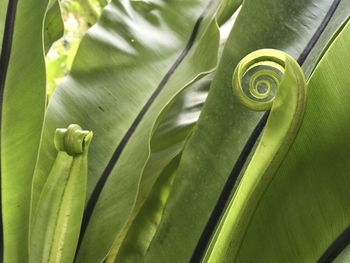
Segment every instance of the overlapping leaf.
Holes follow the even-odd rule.
[[[175,113],[182,105],[192,105],[183,101],[193,89],[181,91],[184,87],[215,67],[218,48],[218,29],[213,19],[219,3],[201,0],[189,1],[123,1],[114,1],[107,6],[99,23],[91,29],[81,45],[71,72],[56,92],[48,109],[40,156],[33,185],[33,209],[36,208],[39,196],[56,156],[53,144],[53,134],[55,129],[75,122],[94,131],[96,138],[91,149],[89,172],[88,195],[95,194],[87,206],[96,210],[88,210],[77,262],[98,262],[103,259],[116,239],[123,240],[132,219],[144,223],[143,234],[135,223],[126,236],[119,259],[134,260],[135,250],[143,260],[150,262],[176,262],[189,260],[225,181],[260,115],[246,110],[231,98],[229,81],[234,67],[244,55],[257,48],[270,47],[282,49],[298,58],[330,6],[330,1],[287,1],[245,1],[242,13],[225,49],[208,103],[199,123],[188,140],[183,156],[179,159],[185,140],[194,125],[186,122],[192,118],[173,120],[180,117]],[[7,262],[26,262],[30,184],[38,146],[45,101],[42,49],[42,27],[46,3],[25,3],[19,2],[17,11],[12,49],[8,71],[0,77],[5,78],[1,133],[3,206]],[[219,13],[223,22],[241,1],[223,1]],[[47,31],[45,43],[47,49],[63,28],[54,26],[57,31]],[[6,1],[0,1],[0,37],[4,26]],[[344,21],[343,17],[328,28],[330,33]],[[56,3],[52,19],[45,22],[56,21],[58,8]],[[208,86],[205,78],[193,85]],[[317,55],[308,64],[310,70],[317,61]],[[159,200],[163,201],[159,207],[152,206]],[[167,204],[170,186],[174,186]],[[30,39],[31,43],[24,42],[19,39]],[[27,66],[34,63],[35,70]],[[101,186],[95,188],[97,181]]]
[[[304,116],[306,100],[306,85],[303,71],[294,59],[279,50],[264,49],[251,53],[242,59],[235,70],[232,84],[235,98],[248,108],[254,110],[270,110],[269,117],[258,145],[228,206],[206,254],[205,262],[235,262],[237,253],[240,249],[240,245],[245,236],[247,229],[250,225],[250,219],[269,185],[274,178],[273,176],[293,143]],[[268,92],[261,92],[262,87],[268,88]],[[227,250],[230,250],[231,256],[227,257]]]
[[[323,19],[332,3],[328,1],[318,1],[316,6],[313,1],[245,1],[227,43],[207,100],[198,123],[187,143],[181,158],[179,168],[159,227],[146,255],[146,262],[170,262],[189,261],[222,190],[223,186],[240,154],[244,145],[260,118],[261,114],[247,110],[234,99],[231,92],[231,76],[236,65],[243,56],[259,48],[275,48],[284,50],[295,57],[299,56],[305,48]]]
[[[218,30],[213,20],[216,4],[205,1],[154,1],[150,2],[136,1],[114,1],[106,7],[98,24],[90,30],[80,46],[70,74],[54,94],[48,109],[42,146],[33,186],[33,203],[35,208],[38,196],[55,156],[52,141],[54,129],[72,123],[78,123],[85,129],[93,130],[95,139],[91,146],[89,165],[88,196],[92,193],[96,183],[102,175],[110,174],[87,227],[77,259],[78,262],[94,262],[102,260],[106,255],[117,235],[127,221],[137,196],[138,187],[144,165],[150,153],[149,142],[153,126],[160,112],[183,87],[203,72],[207,72],[215,66],[219,41]],[[158,87],[160,92],[158,97],[142,110],[144,106]]]
[[[131,231],[128,230],[129,226],[125,227],[123,231],[125,233],[118,237],[108,258],[108,262],[112,262],[116,255],[122,242],[121,254],[115,261],[120,261],[132,260],[135,258],[133,254],[135,252],[141,261],[144,251],[141,255],[133,250],[141,250],[136,243],[145,244],[141,247],[149,246],[149,241],[153,238],[155,231],[147,231],[147,223],[145,223],[144,229],[139,235],[137,232],[140,228],[141,221],[152,222],[154,213],[161,215],[164,208],[166,202],[162,194],[163,191],[170,192],[173,179],[170,182],[167,178],[173,178],[176,173],[166,174],[170,169],[162,171],[163,167],[173,159],[179,160],[185,141],[190,134],[198,119],[201,110],[207,96],[214,72],[208,74],[204,74],[195,80],[178,93],[167,106],[163,109],[154,126],[154,131],[150,143],[151,154],[144,168],[138,196],[133,214],[138,217],[131,216],[130,225]],[[226,42],[230,29],[234,23],[237,15],[233,15],[220,29],[220,40],[219,57],[221,54],[222,48]],[[172,170],[176,170],[177,162],[171,161],[172,165]],[[153,213],[149,212],[151,205],[157,207]],[[155,229],[158,223],[152,223],[150,228]],[[159,181],[158,186],[152,186],[156,180]],[[162,206],[153,205],[160,202]],[[147,204],[140,208],[146,200]],[[149,233],[146,237],[143,233]],[[126,238],[126,244],[123,243]],[[128,237],[124,237],[127,233]],[[149,194],[150,190],[153,193]],[[160,221],[161,216],[157,221]],[[162,178],[156,179],[160,176]]]
[[[4,248],[4,262],[27,262],[28,250],[28,234],[31,182],[37,156],[45,107],[45,67],[43,54],[42,23],[46,10],[47,1],[0,1],[0,21],[2,45],[0,65],[0,89],[2,94],[1,129],[1,196]],[[2,34],[4,18],[7,9],[6,31],[4,37]]]
[[[230,262],[230,258],[234,258],[236,262],[251,262],[252,254],[262,262],[316,262],[333,241],[350,225],[350,210],[348,205],[350,180],[348,174],[350,168],[348,160],[350,127],[348,102],[350,98],[349,85],[350,56],[347,48],[350,44],[350,24],[348,23],[330,46],[316,68],[308,83],[308,94],[305,115],[296,139],[286,157],[275,174],[271,183],[261,199],[253,215],[244,219],[249,222],[249,227],[243,239],[238,240],[231,234],[231,241],[226,240],[230,245],[221,246],[222,251],[225,255],[221,262]],[[234,228],[225,227],[224,232],[229,235]],[[240,249],[235,249],[238,244]]]
[[[61,14],[60,6],[58,1],[55,1],[49,5],[46,14],[44,22],[44,46],[46,54],[49,50],[52,44],[62,36],[64,32],[64,26]]]
[[[186,87],[169,103],[159,116],[155,126],[150,144],[151,154],[143,170],[138,196],[132,218],[130,221],[131,226],[125,228],[125,238],[122,234],[116,242],[112,254],[117,254],[119,247],[122,246],[120,255],[117,260],[125,261],[134,260],[138,256],[140,261],[149,243],[152,239],[161,216],[166,200],[163,193],[170,192],[178,161],[187,136],[189,135],[197,120],[208,93],[213,74],[210,74],[202,76]],[[154,213],[159,214],[157,222],[153,221]],[[147,228],[154,229],[146,235],[141,233],[147,233]],[[150,226],[147,226],[147,222],[153,222]],[[112,260],[112,255],[110,255],[108,260]],[[162,169],[166,166],[170,166],[170,168]],[[154,211],[152,214],[151,209],[152,205]],[[160,202],[163,205],[155,205]],[[137,250],[144,251],[138,253]]]
[[[241,5],[243,1],[241,0],[223,0],[221,3],[220,7],[218,10],[217,19],[218,23],[220,26],[226,22],[228,20],[229,20],[232,15]]]
[[[330,43],[332,43],[333,37],[337,35],[335,32],[340,31],[345,24],[345,21],[349,18],[350,14],[350,3],[347,1],[342,0],[334,2],[337,4],[333,4],[335,10],[332,16],[328,19],[327,24],[320,37],[313,47],[305,61],[302,66],[306,76],[309,77],[313,70],[315,66],[319,61],[322,56],[329,46]]]

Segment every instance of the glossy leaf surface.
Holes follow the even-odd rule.
[[[45,67],[43,54],[42,23],[46,9],[47,1],[8,1],[8,8],[5,1],[1,1],[1,24],[4,20],[4,12],[7,8],[7,21],[3,38],[0,66],[0,89],[2,94],[1,117],[1,186],[4,251],[4,262],[27,262],[28,252],[28,232],[32,174],[35,166],[41,133],[45,107]]]
[[[162,213],[166,203],[162,193],[171,191],[172,181],[168,185],[160,182],[168,182],[168,177],[174,177],[175,173],[166,174],[170,169],[162,170],[164,165],[168,163],[175,157],[176,165],[173,160],[171,166],[175,171],[185,142],[195,126],[202,108],[207,97],[210,85],[213,78],[214,72],[200,76],[191,83],[182,89],[162,111],[159,116],[153,128],[152,136],[150,144],[151,154],[144,168],[138,196],[133,214],[137,217],[130,220],[130,230],[128,230],[129,226],[125,227],[121,236],[116,240],[112,250],[108,258],[108,262],[133,260],[142,260],[148,246],[154,235],[156,228],[160,221]],[[219,56],[221,55],[222,49],[227,39],[229,31],[236,19],[236,14],[229,19],[224,26],[220,27],[220,41]],[[147,226],[147,222],[153,222],[155,213],[161,216],[155,222]],[[139,233],[136,232],[141,229],[141,225],[144,225],[145,229]],[[155,180],[159,181],[158,186],[154,185]],[[120,254],[117,252],[122,245]],[[151,231],[147,231],[148,228],[154,229]],[[149,212],[150,209],[154,211],[153,213]]]
[[[261,262],[316,262],[328,247],[350,224],[350,212],[348,202],[350,195],[349,190],[350,180],[348,174],[350,168],[347,155],[350,148],[348,137],[350,125],[348,103],[350,97],[348,71],[350,67],[349,62],[350,56],[347,48],[350,43],[350,25],[349,22],[328,49],[315,70],[308,83],[308,96],[304,118],[300,129],[294,143],[274,176],[274,178],[262,197],[253,215],[244,219],[250,223],[243,239],[236,240],[234,234],[226,249],[221,250],[226,255],[222,262],[231,262],[232,257],[237,262],[250,262],[254,250],[254,256]],[[234,228],[226,229],[228,235]],[[240,248],[238,252],[235,248],[238,244]]]
[[[186,144],[168,201],[158,230],[151,244],[146,257],[146,262],[175,262],[182,261],[186,262],[190,260],[224,185],[248,138],[262,114],[247,110],[233,98],[231,90],[231,79],[233,71],[239,61],[247,54],[257,49],[264,48],[274,48],[283,50],[295,57],[299,56],[323,19],[332,3],[328,1],[295,1],[250,1],[246,0],[243,4],[232,31],[224,49],[223,54],[211,87],[209,95],[198,122]],[[193,260],[198,260],[196,254]]]
[[[168,2],[114,1],[105,8],[99,23],[90,30],[80,46],[71,72],[54,94],[48,109],[41,153],[34,183],[34,209],[38,199],[38,194],[43,186],[47,172],[54,158],[53,146],[49,139],[55,129],[75,121],[95,133],[95,139],[91,146],[89,165],[88,196],[91,194],[98,180],[107,168],[110,174],[90,221],[78,255],[77,262],[94,262],[102,260],[105,256],[130,215],[137,196],[139,183],[145,163],[150,153],[149,146],[153,126],[160,112],[181,89],[202,73],[210,71],[215,66],[219,40],[218,29],[212,21],[216,8],[215,3],[207,9],[208,1],[172,1]],[[158,86],[159,96],[148,107],[143,118],[138,117],[136,126],[132,124],[140,112]],[[202,54],[207,54],[201,60]],[[202,12],[206,17],[201,17]]]

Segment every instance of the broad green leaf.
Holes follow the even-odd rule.
[[[180,155],[178,155],[166,166],[153,186],[148,197],[148,198],[134,220],[129,230],[117,255],[110,255],[106,263],[119,262],[143,262],[144,257],[155,233],[158,225],[161,220],[165,205],[170,192],[175,175],[175,172],[178,165]]]
[[[210,84],[214,73],[210,73],[207,75],[201,76],[178,93],[167,106],[163,109],[154,126],[150,143],[150,155],[142,173],[139,191],[132,217],[129,221],[131,225],[124,228],[124,235],[122,235],[116,240],[112,254],[116,255],[124,239],[126,239],[126,244],[122,244],[123,255],[118,257],[118,260],[126,261],[132,253],[128,252],[133,250],[132,245],[134,243],[138,250],[143,250],[135,244],[140,243],[145,247],[148,240],[152,239],[154,231],[147,232],[147,230],[142,231],[149,234],[148,236],[144,235],[138,235],[135,230],[140,228],[140,222],[145,221],[152,221],[153,214],[147,212],[152,204],[159,202],[165,203],[164,199],[159,191],[159,187],[154,186],[156,181],[163,182],[169,176],[174,176],[173,173],[169,174],[169,169],[162,170],[169,162],[173,163],[170,170],[175,170],[178,163],[180,153],[184,145],[186,138],[190,133],[198,119],[200,112],[208,93]],[[152,230],[156,228],[156,222],[151,225]],[[109,260],[113,263],[113,255],[109,255]],[[169,189],[172,184],[161,187]],[[143,228],[147,229],[147,222]],[[157,209],[162,210],[164,205]],[[172,159],[177,159],[176,164]],[[141,251],[138,257],[142,257]],[[146,219],[148,215],[151,219]],[[160,211],[156,212],[161,215]],[[161,177],[164,179],[157,179]]]
[[[148,244],[147,240],[151,240],[155,232],[144,230],[143,233],[148,233],[148,235],[143,234],[139,235],[135,233],[136,229],[140,229],[140,221],[152,222],[153,214],[146,212],[150,209],[142,207],[143,212],[139,212],[144,202],[148,203],[147,207],[156,202],[160,202],[164,203],[161,193],[155,193],[159,187],[153,187],[155,180],[165,181],[163,179],[156,179],[160,176],[165,177],[168,175],[161,175],[164,165],[174,158],[175,155],[178,160],[186,139],[189,135],[196,123],[203,105],[207,96],[214,72],[208,74],[204,74],[182,89],[162,111],[154,125],[150,145],[151,153],[143,170],[142,178],[140,183],[140,187],[134,210],[128,226],[123,228],[123,234],[119,235],[108,258],[108,262],[113,262],[124,239],[127,244],[122,244],[121,253],[115,261],[133,260],[134,256],[132,255],[134,250],[142,251],[141,247],[146,248]],[[229,31],[235,21],[236,16],[234,16],[220,28],[220,41],[219,56],[227,39]],[[161,215],[164,206],[158,206],[157,213]],[[154,221],[150,228],[155,229],[157,224]],[[139,252],[137,257],[142,258],[143,253]],[[151,188],[153,193],[149,196]],[[147,229],[147,224],[143,227]],[[131,244],[135,244],[134,249]],[[160,198],[157,201],[156,197]],[[138,217],[133,219],[136,215]],[[173,184],[169,184],[169,187]],[[137,245],[138,243],[143,245]]]
[[[257,49],[264,48],[274,48],[286,51],[294,57],[298,57],[302,52],[320,24],[331,4],[329,1],[317,1],[317,5],[312,1],[262,1],[246,0],[243,4],[225,48],[210,90],[209,95],[198,122],[184,149],[174,183],[159,227],[146,256],[146,262],[188,262],[191,258],[193,253],[226,181],[246,142],[262,114],[248,110],[233,98],[231,90],[231,79],[233,71],[239,61],[247,54]]]
[[[273,179],[264,193],[259,199],[259,203],[255,208],[254,213],[242,219],[250,223],[243,237],[236,240],[236,226],[225,225],[221,232],[231,237],[220,244],[227,244],[221,248],[227,259],[234,259],[237,262],[251,262],[252,253],[261,262],[316,262],[333,241],[350,225],[350,208],[348,204],[350,196],[350,180],[348,173],[350,166],[348,161],[350,126],[348,102],[350,98],[349,84],[350,55],[348,49],[350,42],[350,24],[348,23],[337,37],[326,52],[316,68],[308,83],[308,93],[305,113],[302,124],[296,138],[284,160],[280,164],[277,172],[271,174]],[[258,193],[254,190],[252,196]],[[238,200],[234,198],[233,205]],[[254,166],[254,159],[250,165]]]
[[[56,148],[58,153],[42,192],[35,212],[32,219],[30,231],[29,262],[38,263],[73,262],[77,245],[85,203],[87,182],[87,171],[88,149],[92,139],[92,132],[81,130],[80,126],[73,124],[66,129],[57,129],[54,138]]]
[[[208,94],[210,84],[214,73],[210,73],[207,75],[201,76],[178,93],[160,114],[154,126],[150,143],[151,153],[146,165],[143,170],[143,176],[142,180],[147,180],[148,182],[141,183],[142,188],[139,194],[141,199],[145,198],[148,194],[141,191],[148,191],[150,190],[147,184],[152,185],[152,174],[158,174],[165,166],[168,163],[178,155],[179,155],[184,145],[186,138],[190,133],[197,121],[202,107]]]
[[[28,231],[32,176],[36,161],[45,109],[45,67],[43,53],[42,24],[47,6],[47,1],[32,0],[34,1],[9,1],[8,11],[8,19],[5,26],[7,32],[4,36],[0,61],[0,89],[2,94],[1,131],[1,195],[4,247],[4,262],[27,262],[28,252]],[[3,21],[3,5],[6,1],[1,1],[0,21]]]
[[[44,43],[45,53],[47,53],[54,42],[60,38],[61,38],[64,32],[64,25],[62,17],[59,2],[59,0],[55,1],[50,5],[49,5],[45,16],[44,25]]]
[[[90,196],[97,182],[105,170],[110,174],[90,221],[78,255],[77,262],[99,262],[105,257],[129,217],[136,199],[143,169],[150,153],[149,145],[153,126],[159,114],[179,91],[198,76],[213,69],[216,63],[219,40],[218,29],[213,20],[216,4],[211,4],[208,9],[208,1],[190,1],[145,2],[139,1],[114,1],[106,7],[97,25],[92,28],[82,42],[77,54],[70,74],[55,92],[48,108],[42,147],[33,185],[33,197],[34,209],[38,201],[38,195],[43,187],[46,177],[54,159],[54,148],[50,140],[55,129],[71,123],[80,123],[84,128],[94,131],[95,139],[91,146],[89,163],[88,196]],[[144,106],[158,86],[160,92],[135,130],[132,124]],[[122,140],[126,133],[131,136],[127,144]],[[116,164],[114,158],[107,167],[113,155],[119,160]]]
[[[164,89],[164,94],[167,98],[164,104],[163,98],[159,97],[158,101],[155,101],[153,110],[151,107],[148,117],[145,117],[146,122],[141,122],[139,129],[139,135],[137,132],[129,141],[130,145],[123,152],[124,157],[119,161],[122,165],[116,167],[116,175],[110,177],[101,195],[100,200],[108,199],[114,195],[118,196],[120,194],[115,194],[115,186],[119,185],[120,175],[124,174],[131,175],[135,174],[141,178],[142,172],[149,157],[150,152],[149,145],[152,134],[152,125],[150,124],[155,122],[162,109],[168,104],[170,99],[178,92],[180,83],[186,79],[190,81],[189,73],[194,76],[210,69],[215,66],[216,58],[216,53],[218,49],[218,31],[216,23],[211,23],[207,28],[203,28],[204,32],[200,40],[191,53],[190,52],[183,64],[179,68],[167,85],[168,90]],[[108,217],[102,219],[101,215],[106,212],[105,202],[101,200],[97,205],[90,223],[92,226],[87,230],[92,232],[86,234],[91,236],[86,237],[87,242],[93,242],[99,237],[106,239],[106,235],[111,232],[105,226],[107,220],[114,225],[116,219]],[[201,69],[195,73],[197,60],[201,54],[207,54],[206,60],[201,60]],[[94,225],[103,225],[106,232],[102,235]],[[131,158],[136,158],[140,163],[130,163]],[[148,182],[151,178],[142,178],[141,183]],[[138,182],[136,181],[130,183],[135,187]],[[157,169],[159,169],[162,163],[157,163]],[[119,211],[115,206],[113,211]],[[142,140],[135,136],[142,136]],[[202,68],[205,64],[208,68]],[[129,181],[133,177],[128,176]],[[143,192],[145,188],[140,186]],[[90,245],[87,249],[91,251]],[[81,253],[85,256],[87,252],[85,250],[85,254]]]

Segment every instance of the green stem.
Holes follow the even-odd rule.
[[[303,71],[294,59],[281,51],[265,49],[251,53],[240,62],[233,75],[233,93],[241,103],[252,110],[262,111],[270,110],[270,114],[262,136],[254,154],[231,201],[205,256],[205,262],[235,262],[247,231],[259,203],[274,177],[278,168],[288,151],[296,136],[303,119],[306,101],[306,85]]]

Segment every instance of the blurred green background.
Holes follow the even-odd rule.
[[[110,0],[59,0],[63,20],[65,28],[64,36],[53,44],[46,56],[47,74],[47,91],[49,98],[63,77],[68,73],[80,42],[87,30],[97,22],[103,8]]]

